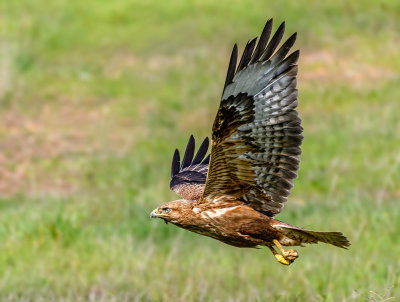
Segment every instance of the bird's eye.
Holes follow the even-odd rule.
[[[162,208],[162,210],[164,213],[168,213],[172,210],[171,209],[167,207],[163,207],[165,208]]]

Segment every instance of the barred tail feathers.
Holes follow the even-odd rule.
[[[326,243],[342,248],[347,249],[351,245],[348,239],[340,232],[324,232],[312,231],[303,229],[288,225],[277,224],[277,225],[272,226],[279,231],[284,235],[289,238],[300,243],[308,243],[306,244],[322,242]]]

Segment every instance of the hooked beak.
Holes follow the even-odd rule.
[[[150,214],[150,218],[157,218],[158,217],[157,213],[157,209],[153,210]]]
[[[161,213],[157,210],[159,209],[157,209],[153,210],[150,214],[150,218],[163,218],[164,221],[167,225],[168,223],[168,222],[164,217],[166,218],[168,215],[163,213]]]

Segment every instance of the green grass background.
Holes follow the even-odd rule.
[[[1,68],[0,83],[0,301],[379,301],[400,301],[400,53],[400,1],[182,1],[93,1],[66,1],[3,0],[1,4],[0,29]],[[294,31],[299,32],[296,47],[302,49],[299,64],[299,111],[303,120],[304,132],[302,163],[291,197],[279,219],[297,226],[318,230],[338,230],[347,235],[353,244],[348,251],[321,244],[298,249],[301,257],[290,267],[279,266],[268,250],[238,249],[148,218],[149,212],[160,204],[178,198],[168,189],[170,161],[175,147],[184,148],[191,132],[199,141],[208,135],[218,106],[230,52],[235,41],[242,51],[246,41],[260,33],[265,21],[274,16],[275,26],[285,20],[287,25],[286,38]]]

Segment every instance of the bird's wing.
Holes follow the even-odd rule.
[[[210,156],[204,157],[207,153],[209,144],[209,139],[205,138],[198,150],[196,155],[193,159],[195,147],[195,141],[193,135],[189,139],[183,159],[180,165],[180,155],[177,148],[173,156],[171,171],[171,177],[170,188],[184,199],[189,200],[199,200],[203,193],[208,171]]]
[[[280,212],[293,186],[293,181],[297,176],[299,165],[300,146],[303,138],[302,133],[301,121],[295,109],[298,104],[297,98],[296,79],[298,69],[297,62],[299,55],[298,50],[287,56],[296,38],[296,32],[275,52],[282,38],[284,31],[284,23],[281,24],[276,32],[268,43],[271,32],[272,24],[272,19],[267,22],[256,47],[256,39],[248,42],[237,68],[237,45],[234,46],[229,65],[221,103],[213,125],[211,157],[209,172],[201,202],[223,199],[241,199],[254,209],[267,215],[272,216]]]

